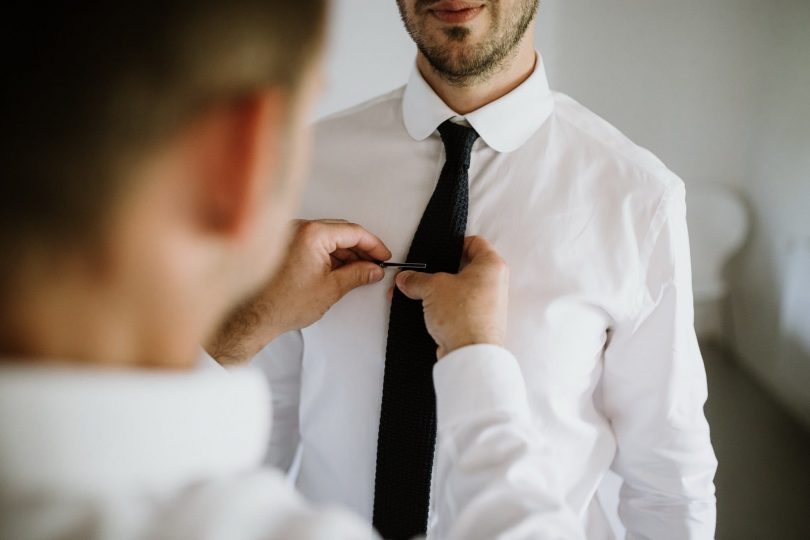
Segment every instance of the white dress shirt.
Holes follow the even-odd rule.
[[[568,96],[550,91],[539,54],[534,73],[512,93],[460,118],[432,90],[415,68],[407,86],[317,123],[315,162],[303,218],[344,218],[367,227],[390,247],[395,261],[403,260],[446,158],[437,128],[444,120],[467,121],[479,134],[471,156],[468,233],[489,239],[511,267],[508,348],[521,363],[536,426],[550,436],[552,458],[539,467],[561,473],[568,504],[577,511],[590,539],[612,536],[595,493],[608,468],[623,477],[619,514],[631,538],[712,538],[715,525],[714,475],[716,463],[703,410],[707,394],[705,372],[693,328],[693,305],[683,183],[655,157]],[[376,448],[390,303],[385,295],[395,276],[392,271],[384,282],[351,292],[319,322],[299,333],[285,336],[259,355],[275,359],[268,371],[276,397],[276,420],[281,438],[271,444],[270,461],[284,468],[290,465],[300,437],[301,452],[297,486],[313,500],[343,503],[368,519],[372,517]],[[435,475],[432,520],[441,519],[442,475]]]
[[[65,539],[132,539],[211,540],[370,539],[376,536],[368,523],[344,510],[313,507],[297,494],[279,471],[261,468],[270,429],[270,401],[264,377],[253,369],[203,370],[186,374],[160,372],[7,366],[0,366],[0,538],[27,540]],[[437,474],[443,479],[441,495],[441,538],[465,539],[520,538],[578,538],[577,516],[564,504],[562,490],[549,491],[549,479],[542,476],[536,463],[547,458],[547,449],[532,421],[518,363],[506,350],[490,345],[477,345],[456,350],[433,368],[437,398]],[[519,486],[510,479],[523,478]]]

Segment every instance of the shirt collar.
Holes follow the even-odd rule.
[[[487,145],[499,152],[510,152],[517,149],[535,133],[550,115],[553,109],[553,101],[541,57],[538,52],[534,71],[526,81],[506,95],[464,116],[458,115],[435,93],[422,76],[418,68],[414,66],[403,96],[403,118],[406,129],[411,137],[416,140],[424,140],[432,134],[442,122],[452,118],[463,118],[474,128]]]
[[[254,467],[261,462],[269,436],[269,395],[262,373],[248,368],[233,369],[226,373],[199,371],[184,373],[68,368],[34,367],[8,365],[0,367],[0,494],[24,490],[58,491],[72,493],[97,493],[120,489],[138,489],[154,494],[162,494],[205,478],[239,473]]]

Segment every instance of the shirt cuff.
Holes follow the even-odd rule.
[[[226,368],[220,364],[202,348],[200,347],[197,362],[197,370],[207,370],[214,371],[227,372]]]
[[[448,354],[433,367],[433,375],[437,404],[437,425],[439,430],[447,428],[459,422],[491,413],[502,413],[530,419],[530,412],[524,379],[516,358],[504,348],[496,345],[479,344],[463,347]]]

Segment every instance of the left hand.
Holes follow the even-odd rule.
[[[468,345],[479,344],[491,344],[503,346],[506,333],[509,280],[509,271],[505,262],[490,243],[483,238],[473,236],[465,239],[461,271],[457,274],[437,273],[433,274],[409,271],[402,272],[396,276],[396,286],[409,298],[422,301],[427,330],[438,346],[437,353],[438,360],[455,350]]]

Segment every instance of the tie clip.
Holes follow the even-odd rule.
[[[378,262],[379,266],[383,268],[390,268],[413,269],[426,269],[428,264],[422,263],[407,263],[385,262]]]

